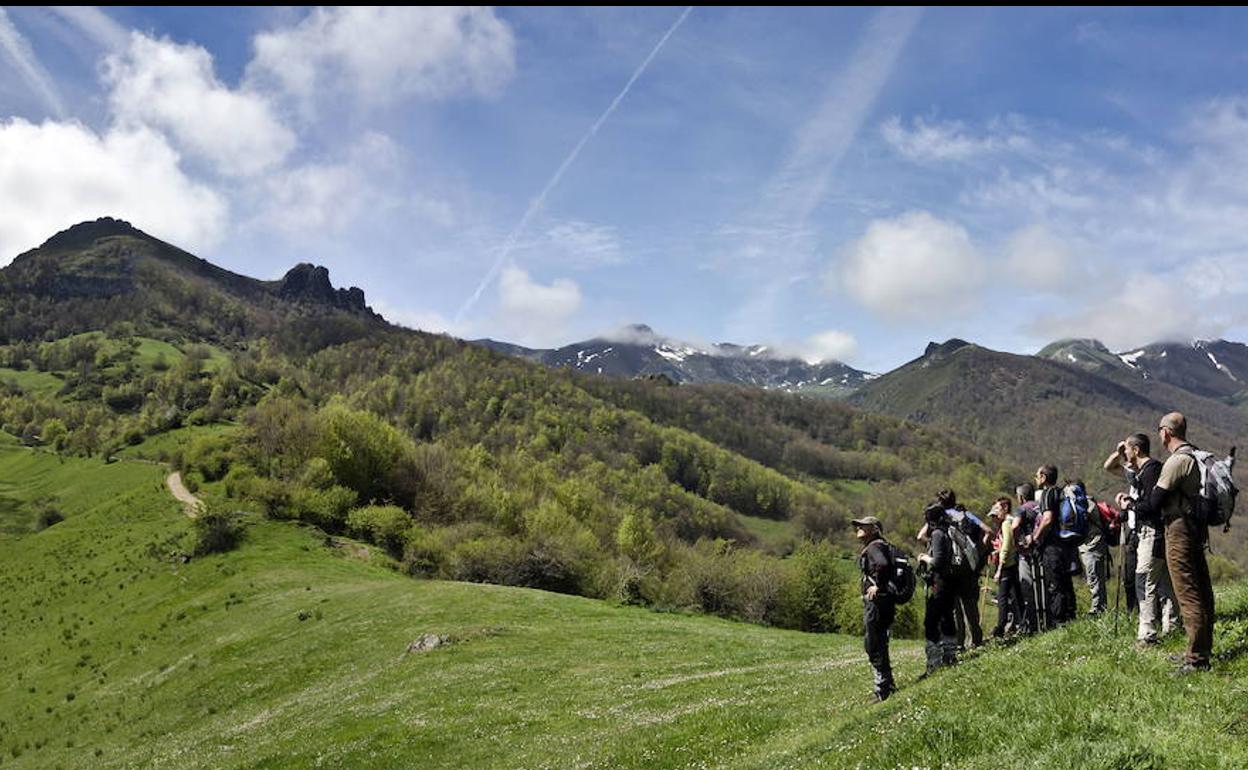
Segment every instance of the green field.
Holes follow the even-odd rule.
[[[757,538],[761,546],[767,550],[778,553],[784,553],[790,551],[799,540],[800,530],[792,521],[769,519],[738,514],[738,518],[750,534]]]
[[[56,394],[64,385],[64,380],[50,373],[30,370],[19,370],[0,366],[0,384],[9,385],[15,385],[21,392],[34,395],[51,396]]]
[[[395,572],[388,560],[346,540],[331,548],[314,528],[250,517],[243,546],[232,553],[183,562],[177,555],[188,547],[188,522],[160,484],[164,469],[144,463],[67,460],[14,447],[0,447],[0,478],[11,501],[54,494],[68,517],[45,531],[0,541],[0,768],[185,768],[700,767],[1235,768],[1248,766],[1248,689],[1243,652],[1248,649],[1248,591],[1233,587],[1221,595],[1217,674],[1176,681],[1161,655],[1134,653],[1124,623],[1115,637],[1111,621],[1087,622],[1011,648],[992,650],[920,684],[920,644],[894,643],[901,693],[884,705],[869,705],[870,673],[858,638],[782,631],[705,617],[667,614],[526,589],[413,580]],[[451,644],[425,652],[406,652],[423,633],[449,636]]]
[[[37,503],[50,504],[67,517],[80,514],[98,504],[144,484],[157,488],[161,479],[161,469],[133,464],[109,465],[100,460],[88,460],[62,457],[51,453],[14,446],[12,439],[0,444],[0,540],[30,534],[35,523]]]
[[[118,458],[134,460],[166,461],[180,448],[199,438],[233,435],[238,429],[236,425],[228,423],[216,423],[209,425],[184,427],[145,437],[142,443],[124,448],[115,454]]]

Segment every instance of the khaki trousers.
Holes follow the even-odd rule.
[[[1193,523],[1187,517],[1180,517],[1166,524],[1166,558],[1174,593],[1178,602],[1188,639],[1187,662],[1199,666],[1209,666],[1212,649],[1214,614],[1214,598],[1209,571],[1204,549],[1205,539],[1204,527]]]

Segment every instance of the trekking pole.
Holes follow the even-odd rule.
[[[986,603],[985,599],[987,589],[983,586],[981,574],[976,574],[976,581],[977,602],[979,611],[979,620],[981,629],[986,626],[985,618],[986,614]]]
[[[1033,571],[1035,578],[1035,586],[1039,597],[1038,602],[1038,612],[1037,625],[1047,631],[1050,627],[1047,611],[1048,599],[1045,580],[1045,568],[1042,559],[1036,559]]]
[[[1031,574],[1032,603],[1030,608],[1034,616],[1034,625],[1031,626],[1033,633],[1039,633],[1041,629],[1041,623],[1040,618],[1041,614],[1040,607],[1041,601],[1039,585],[1039,577],[1036,562],[1032,555],[1028,554],[1026,558]]]
[[[1117,584],[1113,588],[1113,635],[1118,636],[1118,608],[1122,606],[1120,601],[1122,598],[1122,583],[1126,576],[1126,563],[1128,558],[1124,557],[1118,560],[1118,577]]]

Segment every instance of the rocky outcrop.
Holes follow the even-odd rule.
[[[344,310],[371,314],[371,310],[367,307],[363,290],[357,287],[335,289],[330,282],[327,268],[306,263],[300,263],[286,273],[280,282],[277,291],[279,296],[284,299],[299,302],[309,302],[327,305]]]

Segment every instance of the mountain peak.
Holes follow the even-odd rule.
[[[102,217],[92,221],[81,222],[55,234],[40,246],[40,250],[74,250],[87,248],[100,238],[119,236],[129,236],[143,238],[151,237],[134,227],[128,222],[110,217]]]
[[[947,355],[972,344],[959,338],[952,338],[943,343],[930,342],[926,348],[924,353],[924,357]]]

